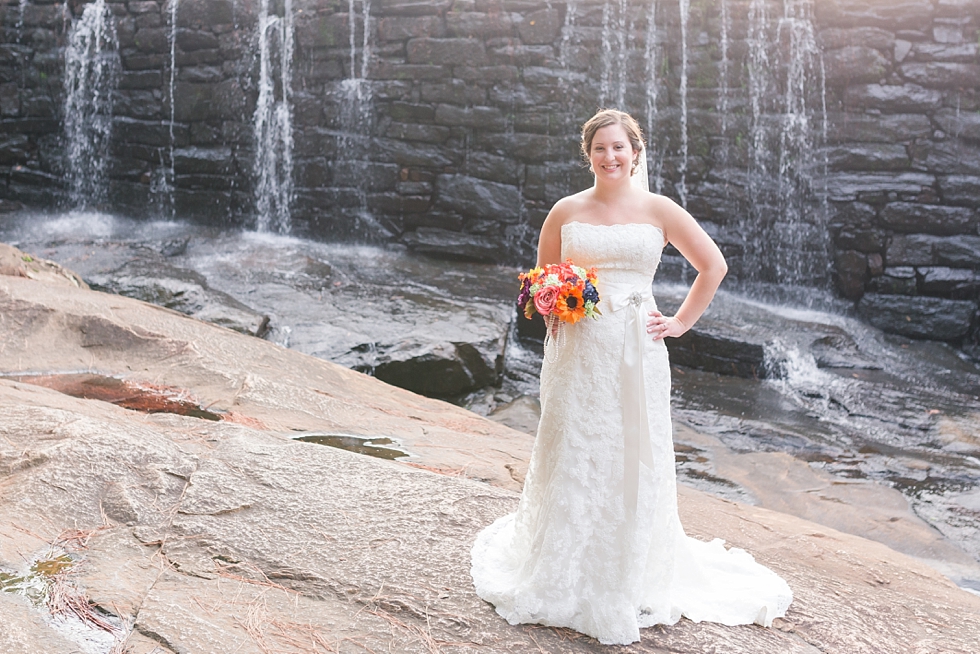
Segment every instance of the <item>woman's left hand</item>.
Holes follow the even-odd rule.
[[[653,341],[660,340],[666,337],[679,337],[687,331],[687,327],[678,319],[674,316],[670,317],[665,316],[659,311],[653,311],[648,314],[650,318],[647,323],[647,332],[653,335]]]

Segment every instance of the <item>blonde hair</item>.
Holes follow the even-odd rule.
[[[623,127],[635,154],[631,174],[635,173],[644,145],[642,130],[635,119],[627,113],[613,109],[601,109],[582,126],[582,133],[580,146],[582,155],[587,164],[590,160],[590,152],[595,135],[598,130],[613,125],[619,125]]]

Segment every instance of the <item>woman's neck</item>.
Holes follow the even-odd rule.
[[[631,182],[630,178],[612,181],[603,181],[596,178],[593,190],[594,196],[596,200],[604,204],[613,204],[626,198],[631,188]]]

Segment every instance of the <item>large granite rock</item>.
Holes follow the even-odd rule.
[[[922,232],[940,235],[967,234],[976,234],[980,219],[976,210],[964,207],[933,205],[919,203],[898,202],[888,204],[881,210],[880,219],[883,225],[898,232]]]
[[[412,251],[431,256],[450,259],[490,262],[497,260],[504,255],[502,248],[495,238],[473,234],[469,234],[433,227],[420,227],[415,230],[404,235],[403,241]]]
[[[262,337],[268,332],[270,316],[259,313],[227,294],[209,287],[206,279],[197,272],[171,265],[148,254],[145,258],[136,259],[115,270],[90,276],[89,280],[96,289],[115,293],[172,309],[193,317],[254,336]]]
[[[34,280],[69,284],[77,288],[89,288],[79,275],[55,262],[39,258],[6,244],[0,243],[0,275],[22,277]]]
[[[709,314],[703,318],[690,330],[680,337],[665,340],[671,363],[681,366],[739,377],[762,379],[769,377],[772,372],[766,365],[765,336],[740,327],[726,324]],[[544,339],[546,330],[542,319],[537,315],[529,321],[522,316],[518,317],[517,334],[539,348]],[[660,304],[662,311],[680,305],[677,297],[667,296]]]
[[[680,365],[734,376],[765,379],[770,373],[766,366],[764,345],[761,340],[754,342],[732,337],[730,333],[719,332],[706,325],[699,325],[697,329],[692,329],[680,337],[668,341],[671,362]]]
[[[98,609],[121,619],[131,652],[254,653],[310,647],[422,652],[448,646],[518,652],[591,652],[603,647],[568,630],[509,625],[472,591],[468,553],[477,531],[517,506],[519,465],[526,465],[531,439],[452,406],[425,399],[323,361],[120,297],[0,276],[0,325],[7,336],[0,352],[0,370],[9,374],[29,368],[70,369],[95,355],[105,373],[149,378],[181,386],[226,418],[218,422],[165,414],[147,416],[97,401],[77,399],[37,386],[0,379],[0,476],[0,568],[21,570],[27,557],[48,552],[53,541],[77,559],[66,580]],[[773,511],[720,500],[683,488],[679,498],[686,531],[699,538],[721,537],[749,551],[788,580],[796,598],[787,615],[771,629],[691,623],[642,631],[643,639],[623,652],[718,651],[749,654],[862,650],[872,641],[882,652],[912,648],[967,654],[980,630],[980,599],[957,588],[930,568],[883,545]],[[74,651],[63,636],[31,610],[4,597],[0,642],[42,653]],[[311,431],[390,435],[417,456],[400,464],[293,440],[289,436]],[[80,322],[129,337],[97,341]],[[805,470],[794,473],[794,489],[813,489]]]
[[[968,333],[977,310],[977,303],[973,301],[951,300],[933,297],[913,297],[897,295],[872,294],[865,294],[857,304],[857,310],[866,321],[884,331],[909,337],[945,340],[959,340]]]
[[[881,53],[878,49],[864,45],[849,45],[839,49],[830,50],[824,55],[828,82],[832,84],[860,84],[877,82],[883,78],[888,71],[890,62]]]
[[[885,253],[885,263],[890,266],[933,266],[937,265],[955,267],[974,268],[980,266],[980,236],[966,236],[946,237],[923,234],[902,235],[892,236]]]
[[[454,398],[500,382],[512,311],[500,295],[510,295],[515,274],[497,266],[452,263],[390,250],[309,244],[306,248],[246,235],[201,238],[195,233],[143,241],[64,239],[42,247],[89,279],[96,288],[143,300],[219,325],[286,344],[295,349],[372,375],[396,385],[430,396]],[[458,256],[462,253],[451,248],[444,255]]]
[[[890,113],[915,113],[927,111],[936,107],[941,100],[942,95],[938,90],[924,88],[915,84],[895,85],[867,84],[866,85],[849,87],[845,94],[845,101],[849,107],[886,111]]]
[[[865,285],[868,279],[868,257],[861,252],[854,250],[839,250],[835,257],[835,280],[838,291],[846,298],[856,300],[860,298],[864,291]]]

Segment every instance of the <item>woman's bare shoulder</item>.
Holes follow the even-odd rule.
[[[676,202],[669,197],[652,192],[645,193],[645,202],[649,208],[669,211],[674,211],[681,208]]]
[[[574,216],[581,212],[587,201],[587,197],[588,190],[571,195],[566,196],[558,200],[553,206],[545,222],[554,225],[559,228],[567,222]]]
[[[648,193],[645,199],[645,203],[646,213],[655,217],[655,219],[665,225],[669,225],[678,221],[685,221],[691,218],[690,214],[679,204],[672,199],[666,196],[653,193]]]

